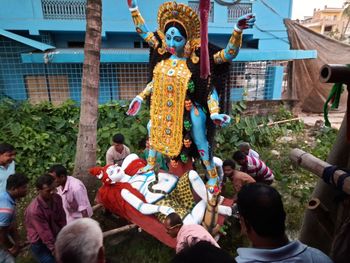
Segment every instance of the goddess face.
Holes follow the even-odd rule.
[[[180,31],[175,27],[170,27],[166,32],[165,34],[167,47],[167,51],[171,53],[172,55],[181,56],[183,55],[184,51],[184,47],[186,43],[186,39],[185,37],[181,35]]]

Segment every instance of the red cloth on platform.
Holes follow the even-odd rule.
[[[152,215],[145,215],[141,213],[124,200],[121,195],[121,191],[125,189],[129,190],[133,194],[145,202],[145,197],[128,183],[117,183],[110,185],[104,185],[99,189],[97,197],[97,201],[103,205],[107,209],[111,212],[120,216],[141,227],[145,231],[153,236],[163,243],[170,247],[175,248],[176,246],[176,240],[168,235],[165,228],[162,223],[158,221],[156,217]]]
[[[117,183],[110,185],[103,185],[99,190],[97,196],[97,201],[103,205],[107,209],[111,212],[122,217],[139,226],[145,231],[156,238],[163,243],[172,248],[176,248],[176,240],[168,235],[164,226],[155,216],[151,215],[145,215],[141,213],[133,207],[127,202],[122,198],[121,193],[122,189],[126,189],[145,202],[144,196],[140,193],[128,183]],[[232,206],[234,200],[225,198],[222,205]],[[219,216],[218,222],[221,226],[223,224],[225,217],[220,215]]]

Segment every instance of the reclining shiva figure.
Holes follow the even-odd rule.
[[[201,224],[204,216],[207,205],[207,195],[206,186],[196,171],[192,170],[186,173],[179,178],[171,174],[163,172],[156,173],[152,170],[141,174],[137,173],[138,169],[146,165],[144,161],[138,158],[137,154],[130,154],[124,161],[121,167],[117,165],[108,165],[104,167],[95,167],[90,170],[90,173],[103,181],[102,183],[113,186],[107,191],[114,191],[115,197],[120,194],[121,198],[138,211],[145,215],[156,215],[161,222],[168,214],[175,212],[181,216],[185,224]],[[227,216],[232,216],[232,208],[228,206],[218,205],[218,213]],[[200,201],[196,203],[191,189],[199,196]],[[113,206],[117,206],[122,202],[117,197]],[[112,185],[124,185],[118,189]],[[101,200],[102,204],[104,200]]]
[[[150,74],[149,81],[144,90],[132,100],[127,114],[133,116],[139,112],[142,103],[147,97],[151,96],[150,113],[150,121],[148,127],[150,142],[150,149],[147,164],[140,172],[146,172],[153,169],[155,162],[155,155],[157,151],[171,158],[180,160],[185,163],[193,158],[192,153],[199,155],[206,169],[208,179],[207,186],[210,193],[219,192],[219,180],[213,159],[212,148],[215,126],[224,127],[230,123],[230,116],[220,113],[219,97],[229,86],[229,78],[230,62],[237,56],[242,42],[242,30],[253,27],[255,20],[254,14],[247,14],[239,18],[229,41],[225,49],[221,49],[214,45],[209,43],[210,76],[206,79],[200,78],[199,62],[200,46],[200,19],[196,12],[184,4],[173,2],[167,2],[161,5],[158,12],[158,30],[151,32],[146,25],[144,20],[139,11],[136,0],[128,0],[129,9],[137,32],[150,46]],[[193,141],[196,147],[194,151],[189,149],[190,141]]]

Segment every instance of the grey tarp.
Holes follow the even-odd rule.
[[[350,45],[345,44],[315,32],[303,26],[296,22],[289,19],[285,19],[284,22],[287,28],[289,40],[292,49],[305,50],[317,50],[317,59],[294,60],[293,68],[291,77],[292,81],[292,94],[290,99],[296,100],[298,101],[298,105],[303,111],[312,112],[323,112],[323,106],[329,94],[332,84],[328,84],[320,83],[319,76],[320,68],[325,64],[350,64]],[[340,110],[346,110],[346,101],[347,93],[342,95]]]

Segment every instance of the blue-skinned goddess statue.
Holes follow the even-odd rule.
[[[230,63],[237,55],[242,43],[242,31],[253,26],[256,19],[252,13],[239,18],[225,49],[223,49],[209,43],[210,76],[206,79],[200,79],[199,55],[201,46],[200,35],[200,19],[197,13],[187,5],[175,2],[165,2],[160,6],[157,17],[158,29],[154,32],[149,30],[138,8],[137,0],[128,0],[129,9],[137,32],[150,46],[150,74],[149,81],[144,90],[134,98],[130,104],[127,114],[133,116],[137,114],[141,107],[142,103],[146,98],[150,97],[150,121],[148,127],[150,142],[150,149],[146,167],[141,172],[146,172],[154,167],[156,151],[171,158],[185,163],[195,155],[200,157],[207,173],[207,187],[211,193],[219,191],[220,180],[213,159],[213,142],[215,126],[224,127],[230,123],[230,115],[221,113],[220,108],[223,104],[223,94],[229,86],[229,77]]]

